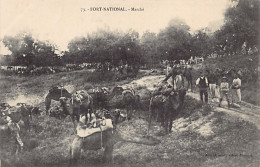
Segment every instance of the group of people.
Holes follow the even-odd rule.
[[[219,106],[221,106],[223,99],[224,101],[225,98],[228,103],[228,107],[231,107],[231,105],[240,104],[241,100],[241,80],[239,77],[238,73],[234,71],[229,75],[228,75],[224,73],[220,69],[212,70],[207,69],[200,72],[200,76],[199,77],[196,81],[196,83],[195,83],[199,90],[200,98],[203,103],[208,103],[209,96],[209,94],[213,102],[215,98],[219,98]],[[192,80],[191,67],[188,65],[184,66],[178,65],[174,65],[171,70],[167,75],[163,82],[165,82],[170,78],[172,77],[172,83],[175,90],[179,90],[183,88],[191,88],[191,91],[193,91],[192,86]],[[187,86],[185,86],[184,81],[181,77],[182,77],[186,78],[187,82]]]
[[[218,72],[218,70],[213,71],[205,70],[207,71],[203,71],[200,73],[200,77],[196,80],[196,86],[199,88],[200,98],[202,102],[208,103],[208,90],[209,90],[212,100],[219,97],[219,106],[221,106],[221,104],[224,98],[226,99],[228,103],[228,107],[235,103],[239,104],[241,101],[241,80],[236,72],[231,76],[234,78],[227,78],[226,74],[222,75]]]

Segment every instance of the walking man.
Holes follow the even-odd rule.
[[[207,92],[208,86],[208,81],[207,77],[206,77],[204,72],[201,72],[200,76],[196,81],[196,85],[199,89],[201,102],[203,102],[203,95],[204,97],[204,102],[207,103],[208,103],[208,90]]]

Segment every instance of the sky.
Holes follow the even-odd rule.
[[[0,41],[5,35],[14,36],[19,33],[25,31],[32,32],[33,36],[40,40],[47,40],[57,45],[60,50],[66,50],[69,41],[76,37],[85,35],[88,33],[94,32],[98,29],[105,29],[126,31],[131,28],[139,32],[140,35],[147,30],[157,33],[166,27],[171,19],[179,18],[185,21],[191,28],[191,32],[207,26],[216,21],[223,21],[224,17],[224,13],[229,4],[229,0],[0,0]],[[126,10],[132,7],[139,8],[144,8],[144,11],[109,12],[101,11],[87,11],[92,7],[124,7]],[[4,53],[8,51],[0,42],[0,54]],[[82,12],[82,8],[86,9],[86,11]]]

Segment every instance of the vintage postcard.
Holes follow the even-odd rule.
[[[43,167],[51,166],[140,167],[232,166],[259,166],[260,119],[259,42],[259,10],[260,2],[256,0],[0,0],[0,166],[5,167],[36,166]]]

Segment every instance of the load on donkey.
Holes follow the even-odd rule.
[[[149,111],[149,117],[148,134],[151,127],[151,122],[153,117],[154,118],[160,121],[162,126],[165,128],[165,132],[167,133],[171,132],[172,128],[172,123],[174,119],[176,119],[181,110],[182,110],[186,93],[187,87],[185,86],[185,82],[181,69],[177,67],[178,68],[173,68],[173,69],[166,77],[163,81],[163,82],[159,84],[157,89],[152,93],[152,96],[150,100]],[[173,81],[172,85],[168,84],[167,81],[171,76]]]
[[[114,116],[107,114],[106,110],[97,110],[95,114],[96,117],[92,117],[92,120],[88,123],[86,116],[82,116],[77,126],[77,135],[74,139],[71,145],[70,150],[70,165],[76,165],[77,161],[80,159],[82,150],[95,150],[104,149],[104,155],[103,157],[105,162],[111,162],[113,158],[113,148],[116,143],[120,141],[135,143],[153,146],[160,143],[160,140],[151,137],[147,138],[142,136],[132,136],[119,130],[113,122],[116,122]]]

